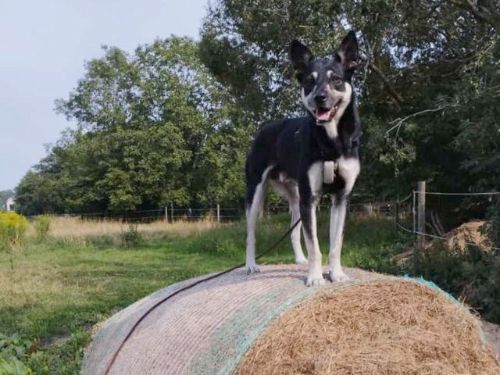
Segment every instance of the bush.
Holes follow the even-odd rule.
[[[0,375],[32,375],[33,371],[23,363],[27,358],[27,353],[33,344],[28,340],[20,337],[19,335],[15,334],[11,336],[6,336],[0,333]]]
[[[139,245],[142,241],[142,237],[138,230],[138,225],[136,224],[129,224],[128,229],[127,231],[123,231],[120,235],[121,241],[123,246],[126,247],[135,247]]]
[[[466,250],[450,251],[442,245],[442,249],[435,245],[434,249],[416,252],[406,265],[403,271],[415,276],[421,276],[427,280],[433,281],[440,287],[457,298],[462,299],[468,304],[481,313],[483,318],[494,323],[500,323],[500,255],[490,251],[484,251],[475,246],[468,246]]]
[[[50,228],[51,221],[51,217],[47,215],[39,215],[41,216],[37,216],[33,223],[37,236],[37,237],[39,241],[43,241],[47,238]]]
[[[28,223],[27,219],[23,216],[13,212],[0,212],[0,249],[7,249],[14,245],[23,245],[25,240],[25,234],[27,227]]]
[[[487,218],[488,220],[485,229],[485,231],[495,247],[500,247],[500,201],[498,201],[488,209]]]

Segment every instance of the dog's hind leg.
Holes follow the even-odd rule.
[[[291,226],[295,225],[300,218],[299,194],[297,184],[288,180],[283,182],[280,177],[280,180],[272,179],[273,184],[277,192],[285,198],[289,202],[291,217]],[[301,244],[301,222],[299,222],[291,232],[291,241],[295,256],[295,260],[297,264],[307,264],[307,259],[304,255]]]
[[[300,221],[292,231],[291,236],[292,248],[293,246],[295,256],[295,260],[297,264],[306,264],[308,263],[307,259],[304,255],[301,244],[301,228],[302,226]],[[292,212],[291,219],[291,226],[295,225],[295,224],[300,218],[300,208],[299,201],[298,199],[291,203],[290,202]]]
[[[273,166],[266,168],[261,177],[260,181],[256,184],[249,182],[247,189],[246,216],[247,222],[246,251],[246,269],[248,274],[259,272],[259,268],[257,266],[255,258],[255,249],[256,245],[255,232],[257,222],[263,210],[266,191],[267,176],[272,167]]]

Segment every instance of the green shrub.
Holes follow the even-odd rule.
[[[127,247],[135,247],[142,243],[142,239],[143,240],[141,235],[138,231],[138,225],[136,224],[132,224],[132,223],[128,225],[128,230],[122,232],[120,235],[122,246]]]
[[[27,352],[32,347],[32,343],[29,340],[22,338],[17,334],[10,336],[6,336],[0,333],[0,375],[32,375],[33,371],[24,363],[27,358]]]
[[[468,304],[481,313],[483,318],[495,323],[500,323],[500,255],[490,251],[485,251],[471,245],[466,250],[450,251],[442,245],[442,249],[436,246],[433,250],[417,252],[402,270],[414,276],[421,276],[426,279],[434,282],[443,289],[459,299],[463,299]]]
[[[39,215],[41,216],[37,216],[33,223],[37,236],[38,241],[43,241],[47,238],[50,228],[51,221],[51,217],[48,215]]]
[[[485,232],[488,236],[492,242],[495,247],[500,247],[500,200],[497,200],[497,202],[489,207],[488,211],[487,216],[488,221],[485,227]]]
[[[5,249],[9,248],[13,245],[23,245],[25,240],[25,234],[27,227],[28,223],[27,219],[23,216],[13,212],[0,212],[0,248]]]

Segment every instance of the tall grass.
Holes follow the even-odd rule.
[[[121,243],[121,238],[124,232],[129,231],[130,227],[129,223],[113,220],[106,219],[100,220],[86,220],[75,217],[58,217],[56,216],[51,218],[48,236],[53,239],[76,242],[80,244],[99,242],[100,239],[111,245],[117,245]],[[150,223],[142,223],[134,224],[135,231],[147,240],[163,235],[167,236],[169,235],[182,238],[198,234],[222,225],[214,221],[206,220],[194,222],[178,221],[170,224],[160,220]],[[28,238],[33,238],[37,235],[34,227],[30,226],[27,233]]]

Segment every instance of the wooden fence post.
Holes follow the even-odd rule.
[[[217,203],[217,222],[221,223],[220,222],[220,205],[221,204]]]
[[[418,184],[418,212],[417,210],[418,216],[418,246],[419,248],[423,248],[425,241],[425,205],[426,181],[419,181]]]
[[[174,210],[173,203],[171,203],[171,221],[173,224],[174,220]]]
[[[368,207],[368,216],[372,217],[373,215],[373,207],[372,202],[369,202]]]
[[[168,220],[168,208],[169,207],[165,206],[165,221],[166,223],[170,222]]]

